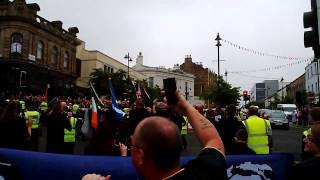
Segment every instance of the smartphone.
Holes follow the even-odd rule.
[[[165,92],[165,95],[167,99],[168,104],[176,104],[178,101],[178,99],[176,95],[176,90],[177,90],[175,78],[166,78],[168,79],[163,79],[164,88]]]

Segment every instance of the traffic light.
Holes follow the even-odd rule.
[[[304,32],[304,45],[306,48],[311,47],[313,48],[314,52],[315,58],[320,58],[320,54],[319,37],[319,23],[320,17],[317,17],[320,15],[320,11],[318,13],[318,9],[320,10],[320,0],[311,0],[311,11],[309,12],[305,12],[303,16],[303,20],[304,28],[311,28],[311,30],[307,31]]]
[[[245,101],[249,101],[250,100],[250,96],[248,95],[248,91],[244,90],[243,93],[243,100]]]

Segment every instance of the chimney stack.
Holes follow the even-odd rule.
[[[185,58],[185,63],[192,63],[192,59],[191,55],[186,55]]]
[[[136,63],[142,65],[143,65],[143,57],[142,52],[139,52],[139,53],[136,59]]]

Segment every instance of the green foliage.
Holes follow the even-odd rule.
[[[129,94],[128,93],[132,87],[130,80],[126,77],[126,72],[122,70],[118,70],[117,72],[113,73],[107,73],[105,72],[101,69],[94,69],[94,71],[90,74],[92,83],[93,83],[96,90],[99,95],[109,95],[110,93],[108,83],[108,79],[111,78],[114,88],[119,99],[120,98],[129,98]]]
[[[277,105],[282,103],[281,102],[281,101],[278,95],[275,95],[274,100],[270,102],[270,107],[269,108],[273,109],[277,109]]]
[[[225,82],[221,76],[220,76],[218,80],[218,85],[213,85],[206,88],[201,96],[202,98],[207,100],[207,99],[216,104],[225,107],[226,105],[233,104],[238,104],[238,100],[240,100],[241,94],[240,96],[239,89],[240,88],[235,87],[231,87],[231,85]]]
[[[294,99],[288,96],[286,96],[281,100],[281,104],[294,104]]]
[[[149,87],[147,81],[145,80],[142,81],[140,80],[131,81],[131,79],[128,79],[127,76],[126,72],[122,70],[120,70],[114,73],[107,73],[105,72],[101,69],[94,69],[94,71],[90,74],[92,83],[93,83],[96,90],[99,95],[110,95],[110,93],[108,83],[108,78],[111,78],[112,82],[113,85],[117,95],[117,98],[125,98],[130,99],[133,103],[136,98],[136,88],[139,83],[142,91],[144,91],[142,87],[146,87],[145,88],[150,97],[151,101],[156,98],[160,99],[160,88],[157,86],[153,88]]]
[[[305,91],[298,91],[300,92],[296,92],[296,103],[299,109],[301,109],[306,106],[308,102],[307,101],[307,92]]]

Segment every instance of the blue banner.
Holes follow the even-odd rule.
[[[31,179],[61,180],[68,179],[80,179],[85,175],[89,173],[96,173],[102,175],[112,175],[112,179],[122,180],[133,179],[135,180],[140,179],[132,164],[131,157],[91,156],[67,155],[32,152],[4,149],[0,148],[0,157],[5,158],[10,162],[17,166],[26,180]],[[242,179],[260,179],[281,180],[286,179],[293,163],[293,156],[288,154],[275,154],[271,155],[255,155],[233,156],[227,156],[227,172],[229,179],[235,180]],[[195,157],[182,157],[181,164],[184,164]]]
[[[122,120],[122,119],[125,115],[125,113],[120,109],[118,105],[116,96],[113,85],[112,84],[111,78],[110,77],[108,81],[110,93],[112,98],[112,108],[114,109],[117,121],[118,120]]]

